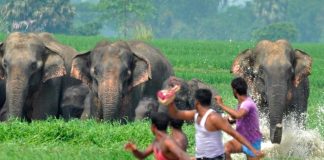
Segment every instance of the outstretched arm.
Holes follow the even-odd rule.
[[[245,138],[235,130],[233,129],[226,119],[225,119],[220,116],[213,115],[212,117],[211,115],[211,120],[216,129],[217,128],[222,130],[234,138],[242,144],[246,146],[258,157],[263,157],[264,155],[265,154],[260,151],[256,150],[246,138]]]
[[[143,159],[147,157],[148,156],[153,153],[153,146],[152,144],[148,146],[146,150],[144,151],[139,151],[136,146],[136,145],[130,142],[125,145],[125,150],[130,151],[132,152],[135,157],[139,159]]]
[[[229,114],[232,118],[237,119],[244,117],[247,113],[248,112],[244,109],[235,110],[225,105],[224,104],[222,100],[222,97],[220,96],[215,96],[215,99],[218,104],[221,108],[222,109]]]
[[[196,112],[195,110],[181,110],[181,111],[177,109],[174,102],[171,102],[168,106],[168,111],[170,116],[176,119],[189,120],[193,120],[194,118],[194,116]]]

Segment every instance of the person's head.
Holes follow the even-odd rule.
[[[153,134],[155,131],[156,130],[164,132],[166,131],[169,123],[169,118],[168,114],[167,114],[163,112],[153,112],[151,115],[151,127]]]
[[[247,94],[247,84],[243,78],[239,77],[238,77],[234,79],[233,79],[231,83],[232,89],[233,89],[233,93],[235,97],[236,99],[237,97],[237,95],[242,96],[248,95]]]
[[[184,120],[177,119],[171,118],[170,121],[170,126],[173,128],[181,130],[182,127],[184,123]]]
[[[196,103],[198,102],[201,106],[205,107],[210,106],[211,103],[212,93],[209,89],[198,89],[197,91],[196,89],[195,96]]]

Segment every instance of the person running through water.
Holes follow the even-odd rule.
[[[188,146],[188,139],[186,135],[182,130],[182,127],[184,123],[184,121],[182,120],[171,118],[170,123],[171,128],[171,132],[170,134],[171,136],[179,146],[179,147],[183,149],[182,150],[186,151]]]
[[[167,129],[169,122],[169,118],[167,114],[162,112],[155,112],[157,113],[152,113],[151,118],[151,130],[155,137],[154,141],[147,147],[145,151],[141,151],[137,149],[136,145],[133,143],[129,142],[124,146],[126,150],[132,152],[132,153],[135,157],[139,159],[143,159],[147,157],[153,153],[156,160],[190,160],[190,158],[178,145],[167,133]]]
[[[238,101],[237,109],[235,110],[225,105],[224,104],[221,96],[216,96],[215,99],[219,106],[226,112],[227,112],[232,119],[236,120],[236,130],[248,140],[252,145],[255,149],[260,150],[261,148],[261,143],[262,135],[260,131],[259,120],[258,109],[256,104],[247,94],[247,85],[244,79],[239,77],[232,80],[231,84],[234,96]],[[247,159],[252,160],[258,160],[259,158],[254,156],[256,155],[246,146],[241,144],[237,140],[233,139],[225,144],[226,159],[231,160],[231,153],[246,153]]]
[[[175,118],[185,120],[194,120],[195,128],[196,132],[195,135],[196,151],[195,156],[197,160],[224,160],[225,158],[224,152],[225,154],[224,146],[222,140],[222,131],[223,131],[235,138],[238,141],[246,146],[258,157],[262,157],[265,155],[260,151],[256,150],[246,139],[235,130],[231,126],[226,119],[212,109],[211,110],[211,106],[212,92],[208,89],[198,89],[195,93],[195,110],[178,110],[175,105],[174,100],[175,96],[171,96],[163,99],[158,96],[158,99],[160,103],[168,107],[168,111],[172,118]],[[172,89],[175,90],[180,90],[178,89]]]

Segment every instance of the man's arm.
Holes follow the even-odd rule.
[[[195,110],[183,110],[179,111],[176,107],[174,102],[171,102],[168,106],[168,111],[172,118],[186,120],[193,120],[194,118],[194,116],[196,112]]]
[[[248,140],[241,135],[235,130],[233,129],[226,119],[225,119],[220,116],[213,115],[212,117],[211,115],[211,122],[213,123],[214,127],[222,130],[231,136],[242,144],[246,146],[248,148],[258,157],[262,157],[265,155],[261,152],[256,150],[251,144]]]
[[[153,144],[150,144],[145,151],[139,151],[136,146],[136,145],[132,143],[128,143],[125,145],[125,149],[132,152],[135,157],[139,159],[144,159],[148,156],[153,153]]]
[[[189,155],[185,152],[171,139],[166,139],[168,140],[164,140],[166,141],[164,142],[168,150],[177,156],[176,158],[180,159],[181,160],[189,160],[191,159]]]
[[[215,99],[218,104],[220,107],[222,109],[229,114],[232,118],[237,119],[244,117],[247,113],[248,112],[244,109],[235,110],[225,105],[224,104],[222,100],[222,97],[220,96],[216,96]]]

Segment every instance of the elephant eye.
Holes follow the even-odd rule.
[[[8,66],[8,64],[6,60],[3,60],[3,61],[2,65],[5,70]]]
[[[37,68],[37,62],[32,62],[31,64],[31,68],[32,70],[36,70]]]
[[[98,68],[97,67],[93,67],[91,70],[93,75],[96,76],[98,75]]]
[[[127,70],[127,76],[131,76],[131,70]]]

